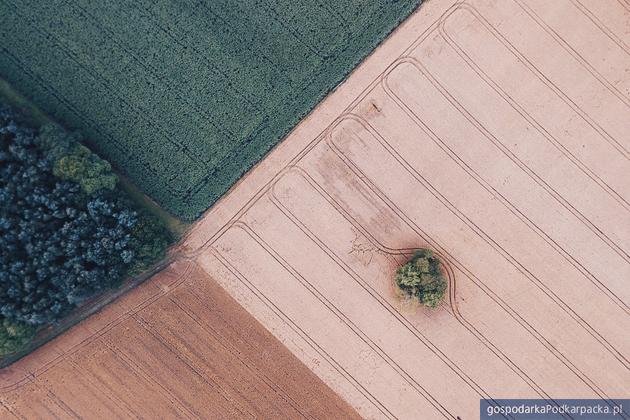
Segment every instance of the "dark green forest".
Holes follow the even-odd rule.
[[[109,164],[85,147],[79,134],[68,132],[57,125],[49,124],[37,129],[27,126],[23,117],[7,106],[0,105],[0,356],[17,350],[34,336],[39,328],[59,320],[87,299],[107,289],[118,286],[126,278],[141,272],[163,258],[172,239],[161,221],[134,204],[118,186],[117,178]]]

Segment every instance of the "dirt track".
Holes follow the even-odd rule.
[[[182,248],[301,360],[366,418],[477,418],[480,398],[616,398],[630,395],[630,177],[630,5],[620,2],[520,0],[472,0],[459,6],[448,0],[431,0],[410,19],[199,222]],[[440,308],[431,311],[400,299],[391,283],[395,269],[415,247],[433,247],[446,263],[450,296]],[[147,331],[162,335],[181,357],[196,358],[186,343],[205,343],[209,336],[179,335],[193,324],[169,313],[171,305],[153,304],[131,324],[82,357],[124,346],[130,335],[137,344],[152,340]],[[214,305],[195,284],[177,288],[198,312]],[[155,384],[169,384],[176,393],[196,385],[165,373]],[[158,363],[139,347],[133,363]],[[47,383],[57,387],[69,366],[63,365]],[[3,398],[10,408],[26,405]],[[201,370],[199,379],[213,377],[208,370]],[[320,407],[324,414],[340,405]]]
[[[96,419],[131,418],[330,418],[339,414],[350,417],[357,417],[350,407],[331,391],[281,344],[245,312],[224,290],[193,263],[178,262],[70,331],[0,373],[0,418],[92,418]]]

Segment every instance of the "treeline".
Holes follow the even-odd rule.
[[[172,240],[166,228],[157,218],[135,205],[118,186],[118,180],[110,165],[82,145],[80,135],[66,131],[57,125],[47,125],[37,129],[26,126],[21,116],[0,103],[0,356],[13,352],[28,342],[40,327],[57,321],[88,298],[109,288],[116,287],[126,278],[139,273],[164,257],[165,251]]]
[[[395,277],[395,281],[399,288],[408,296],[417,298],[419,302],[423,305],[433,308],[437,307],[443,299],[447,288],[447,283],[442,273],[441,263],[438,257],[429,249],[421,249],[415,251],[411,259],[397,270]]]

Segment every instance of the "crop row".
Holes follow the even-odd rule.
[[[165,208],[183,219],[192,220],[215,201],[274,145],[390,31],[416,6],[417,0],[386,1],[344,0],[335,3],[326,1],[255,0],[250,2],[228,0],[202,1],[149,0],[101,2],[93,0],[0,0],[0,75],[30,97],[43,109],[71,127],[80,129],[89,136],[90,144]]]

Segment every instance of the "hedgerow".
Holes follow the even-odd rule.
[[[32,336],[37,327],[57,321],[88,298],[108,288],[117,286],[128,276],[143,270],[163,257],[170,240],[169,234],[159,221],[129,201],[116,184],[116,178],[108,164],[79,143],[80,137],[51,124],[37,130],[25,126],[18,115],[8,108],[0,106],[0,355],[18,347]]]
[[[405,17],[417,6],[418,0],[350,0],[328,1],[258,0],[247,2],[228,0],[200,1],[152,0],[96,2],[87,0],[7,0],[0,3],[0,74],[20,90],[27,93],[38,106],[67,125],[80,129],[91,142],[90,147],[111,162],[166,209],[186,220],[194,219],[215,201],[293,127],[327,93]]]

